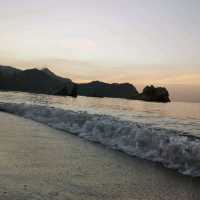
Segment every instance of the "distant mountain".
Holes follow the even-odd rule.
[[[76,96],[76,85],[69,79],[63,78],[56,75],[48,69],[44,69],[40,70],[35,68],[22,71],[12,67],[6,66],[0,66],[0,90],[5,90],[20,91],[29,92],[40,93],[56,95],[65,95]]]
[[[12,76],[17,74],[21,72],[21,70],[8,66],[4,66],[0,65],[0,75],[3,76],[8,77],[12,77]]]
[[[113,83],[111,84],[98,81],[93,81],[89,83],[85,83],[77,84],[73,83],[70,79],[68,79],[58,76],[52,72],[48,68],[44,68],[40,70],[35,68],[26,70],[21,70],[8,66],[0,66],[0,90],[13,91],[19,91],[28,92],[41,93],[55,95],[60,95],[77,96],[77,95],[93,97],[99,97],[122,98],[147,101],[164,102],[170,102],[169,94],[166,88],[161,87],[147,86],[144,88],[142,93],[139,93],[136,88],[132,84],[128,83]]]
[[[110,84],[98,81],[93,81],[93,82],[82,84],[77,84],[77,91],[79,95],[97,97],[106,97],[119,98],[123,98],[132,99],[137,97],[139,93],[138,92],[134,86],[128,83],[124,83],[122,84],[116,83]]]
[[[168,102],[170,101],[169,96],[169,94],[166,88],[159,87],[157,88],[153,86],[146,86],[143,91],[142,93],[138,93],[137,89],[132,84],[128,83],[121,83],[123,84],[115,83],[111,84],[98,81],[93,81],[93,82],[81,84],[77,84],[77,91],[78,95],[94,97],[101,97],[122,98],[148,101],[163,102]]]

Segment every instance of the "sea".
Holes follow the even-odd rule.
[[[58,129],[73,134],[90,141],[99,143],[109,148],[123,152],[132,156],[161,163],[165,167],[177,170],[180,173],[191,176],[200,176],[200,103],[180,102],[160,103],[112,98],[102,98],[84,97],[80,96],[76,98],[59,96],[18,92],[0,92],[0,111],[7,112],[45,124],[53,128]]]

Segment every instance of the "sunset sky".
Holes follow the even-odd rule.
[[[48,67],[58,74],[72,79],[78,82],[85,82],[93,80],[100,80],[108,82],[130,82],[136,85],[141,86],[148,84],[152,84],[164,86],[168,86],[173,94],[179,91],[184,98],[184,93],[183,88],[195,89],[192,95],[196,99],[200,98],[200,75],[200,0],[56,0],[0,0],[0,64],[6,65],[10,65],[21,68],[40,67]]]

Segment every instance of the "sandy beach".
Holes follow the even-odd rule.
[[[174,171],[166,169],[158,164],[131,157],[119,152],[108,149],[101,145],[91,143],[70,134],[52,129],[48,127],[35,122],[0,112],[0,199],[5,200],[20,200],[24,199],[35,200],[57,199],[62,200],[111,200],[109,199],[123,200],[199,200],[200,196],[200,179],[180,175]]]

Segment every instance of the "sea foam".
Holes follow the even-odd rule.
[[[174,169],[183,174],[193,176],[200,176],[200,138],[183,134],[175,130],[153,127],[147,124],[129,121],[121,120],[112,116],[105,115],[91,114],[84,112],[68,110],[45,106],[25,104],[9,103],[0,103],[0,111],[11,113],[29,119],[45,124],[53,128],[65,131],[91,141],[97,142],[114,149],[122,151],[130,155],[149,160],[161,163],[166,167]]]

